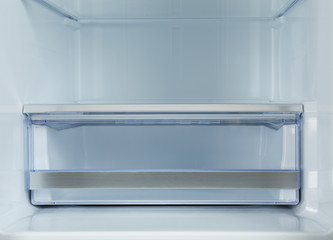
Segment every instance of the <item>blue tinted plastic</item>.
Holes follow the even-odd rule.
[[[239,114],[204,114],[191,118],[191,116],[170,118],[168,115],[150,118],[144,114],[139,117],[125,115],[116,117],[112,114],[67,114],[63,115],[51,114],[31,116],[29,128],[30,136],[30,171],[180,171],[206,171],[210,170],[227,171],[299,171],[299,152],[300,116],[296,114],[272,114],[268,113],[248,114]],[[293,205],[298,203],[298,189],[199,189],[162,189],[158,190],[140,189],[127,190],[123,189],[43,189],[32,191],[32,202],[37,205],[58,204],[282,204]]]

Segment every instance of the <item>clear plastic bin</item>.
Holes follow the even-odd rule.
[[[126,105],[103,105],[98,107],[86,106],[58,108],[45,106],[37,108],[26,107],[24,112],[28,115],[30,171],[30,188],[32,192],[32,203],[37,205],[58,204],[288,204],[293,205],[299,202],[300,128],[301,107],[291,107],[288,111],[288,105],[203,105],[199,106],[189,105],[138,105],[133,107]]]

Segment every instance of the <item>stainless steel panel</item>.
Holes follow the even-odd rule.
[[[39,189],[75,188],[130,188],[137,189],[135,188],[177,189],[222,189],[247,188],[298,189],[298,172],[287,172],[270,171],[266,172],[252,171],[234,171],[230,172],[218,171],[197,172],[193,171],[179,172],[125,172],[122,171],[118,172],[30,172],[30,189]]]

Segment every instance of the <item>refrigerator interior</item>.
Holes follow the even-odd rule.
[[[331,239],[333,234],[333,149],[333,98],[332,89],[333,36],[330,30],[333,26],[333,2],[329,0],[301,0],[297,1],[279,0],[204,0],[130,0],[96,1],[86,0],[66,1],[6,0],[0,2],[0,28],[2,32],[0,40],[0,130],[1,158],[0,181],[0,239],[58,239],[62,238],[79,239],[128,239],[185,239],[219,239],[226,237],[237,239],[278,239],[282,237],[294,239]],[[303,124],[302,128],[301,189],[300,204],[291,207],[271,206],[77,206],[38,207],[31,205],[28,188],[27,137],[25,118],[21,111],[24,104],[78,104],[109,104],[136,103],[295,103],[304,104]]]

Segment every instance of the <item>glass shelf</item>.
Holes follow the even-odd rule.
[[[295,4],[299,0],[40,0],[38,1],[48,6],[61,13],[75,19],[83,20],[106,19],[141,19],[196,18],[261,18],[271,19],[282,15]]]
[[[292,204],[298,204],[299,179],[300,125],[303,105],[242,104],[233,104],[155,105],[28,105],[23,108],[27,117],[29,136],[30,186],[32,193],[32,202],[37,205],[50,204]]]

